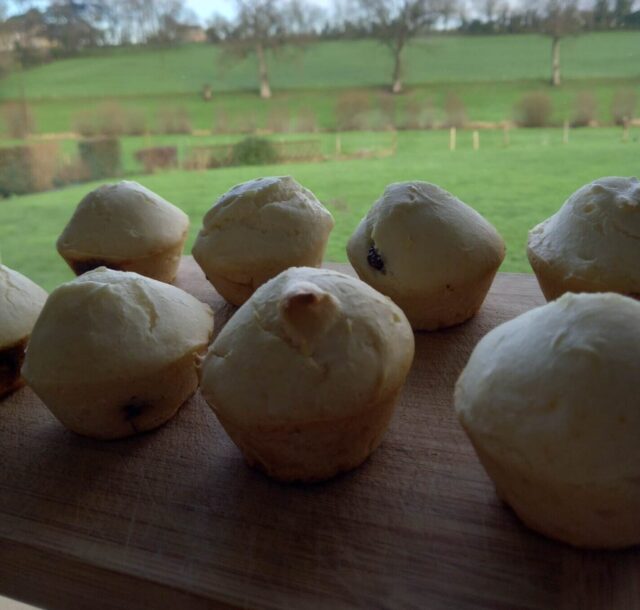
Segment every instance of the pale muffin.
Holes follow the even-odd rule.
[[[570,197],[557,213],[530,231],[527,251],[529,260],[547,300],[552,300],[567,292],[615,292],[640,299],[640,183],[637,178],[607,177],[595,181],[581,188]]]
[[[236,306],[244,303],[259,286],[288,268],[296,266],[319,267],[322,262],[329,235],[334,225],[333,217],[311,192],[290,177],[269,177],[256,179],[236,186],[222,196],[204,217],[203,226],[193,247],[193,256],[217,291],[228,301]]]
[[[77,275],[104,265],[114,270],[131,271],[151,278],[170,283],[175,279],[189,227],[189,217],[178,208],[143,186],[135,182],[124,181],[114,184],[104,185],[91,192],[81,201],[57,242],[57,250]]]
[[[640,543],[640,347],[640,303],[629,298],[610,294],[568,294],[545,306],[530,311],[488,333],[477,345],[455,388],[455,406],[460,419],[499,494],[528,526],[546,535],[577,546],[597,548],[620,548]]]
[[[348,242],[347,249],[349,260],[361,279],[388,296],[403,309],[414,330],[435,330],[464,322],[478,311],[505,256],[504,242],[493,226],[474,210],[446,191],[433,184],[415,181],[391,184],[361,222]]]
[[[134,273],[99,268],[62,285],[52,292],[33,330],[23,369],[23,375],[31,387],[55,416],[68,428],[80,434],[103,439],[119,438],[153,429],[170,419],[197,388],[198,380],[196,362],[206,350],[213,331],[213,315],[209,307],[178,288]]]
[[[248,463],[281,480],[322,480],[358,466],[378,446],[387,427],[414,354],[414,338],[409,324],[401,310],[388,299],[357,279],[333,271],[309,268],[291,268],[265,284],[239,309],[212,345],[202,366],[201,387],[203,395],[230,436],[242,451]]]
[[[33,282],[21,274],[3,265],[0,265],[0,398],[19,388],[24,382],[20,373],[26,347],[33,327],[47,298],[47,293]]]

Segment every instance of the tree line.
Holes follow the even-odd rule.
[[[587,31],[640,28],[640,11],[637,0],[594,0],[589,4],[575,0],[525,0],[519,5],[503,0],[334,0],[332,8],[322,9],[311,0],[235,0],[234,18],[229,18],[217,13],[212,16],[206,29],[206,40],[224,48],[225,58],[255,56],[260,96],[270,98],[269,62],[274,53],[286,46],[299,49],[312,40],[374,38],[387,48],[392,58],[391,89],[395,94],[403,91],[404,51],[414,38],[456,31],[464,35],[538,33],[549,36],[551,44],[551,85],[561,84],[561,41],[565,37]],[[102,46],[175,44],[189,39],[184,34],[199,28],[197,16],[186,7],[183,0],[18,0],[21,12],[8,17],[7,0],[0,0],[0,51],[11,52],[24,67],[42,60],[42,55],[69,56]]]

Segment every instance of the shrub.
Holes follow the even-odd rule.
[[[368,123],[368,114],[370,111],[371,101],[369,95],[363,92],[357,92],[353,91],[341,95],[336,104],[335,113],[337,130],[363,130],[367,129]]]
[[[422,129],[430,129],[434,127],[435,123],[435,111],[432,99],[420,100],[412,96],[407,101],[404,110],[404,116],[401,127],[405,129],[415,130]]]
[[[592,92],[584,91],[577,94],[573,103],[573,114],[571,124],[575,127],[581,127],[588,126],[594,122],[595,122],[597,114],[597,101],[595,96]]]
[[[464,104],[460,97],[456,94],[452,92],[448,92],[445,98],[444,104],[445,120],[446,126],[460,128],[464,126],[467,122],[466,111]]]
[[[112,137],[120,135],[143,135],[146,131],[146,119],[143,111],[127,109],[116,102],[106,102],[95,109],[78,113],[74,118],[74,128],[76,132],[85,137],[92,137],[101,136]]]
[[[54,186],[61,187],[70,184],[82,183],[90,179],[88,167],[78,158],[66,161],[62,164],[57,173],[54,180]]]
[[[97,180],[115,177],[119,175],[121,171],[121,149],[119,140],[115,138],[102,138],[82,141],[79,144],[79,152],[80,158],[87,170],[87,174],[90,180]]]
[[[137,150],[135,154],[135,159],[143,165],[145,173],[154,173],[155,171],[173,168],[177,166],[177,147],[172,146],[166,147],[154,147]]]
[[[169,107],[161,109],[158,114],[158,120],[159,132],[165,134],[190,134],[192,130],[191,121],[188,113],[185,107],[181,106],[177,107]]]
[[[242,112],[235,115],[234,119],[230,128],[233,133],[240,133],[251,134],[256,132],[257,128],[257,116],[252,112]]]
[[[212,130],[214,133],[221,134],[227,134],[232,133],[232,128],[230,118],[228,113],[226,109],[221,106],[216,112],[214,118],[214,122]]]
[[[396,121],[396,96],[388,93],[378,95],[378,106],[379,116],[378,127],[384,129],[391,129],[395,127]]]
[[[45,191],[52,188],[57,170],[58,148],[57,143],[43,143],[29,146],[24,146],[5,148],[0,148],[0,195],[5,196],[13,194],[22,194]]]
[[[518,103],[516,107],[516,117],[517,121],[521,126],[528,127],[543,127],[549,124],[553,109],[551,99],[548,94],[541,92],[532,92],[524,95]]]
[[[297,113],[295,124],[295,129],[297,132],[306,133],[314,132],[318,131],[318,123],[316,113],[310,108],[304,108]]]
[[[10,138],[19,139],[23,139],[35,131],[35,121],[29,104],[25,102],[9,102],[3,105],[3,115],[6,127],[6,133]]]
[[[611,108],[612,117],[616,125],[624,125],[634,118],[637,104],[637,94],[632,88],[624,88],[616,91],[613,98]]]
[[[291,116],[290,111],[288,108],[280,106],[274,106],[269,112],[267,118],[267,129],[272,132],[278,133],[282,133],[291,131]]]
[[[143,110],[135,109],[129,109],[127,112],[125,122],[125,134],[133,136],[143,135],[147,133],[147,121],[145,112]]]
[[[255,137],[247,137],[233,146],[231,157],[231,161],[233,165],[261,165],[274,163],[278,161],[277,151],[271,142],[267,139]]]

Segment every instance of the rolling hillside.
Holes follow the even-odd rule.
[[[194,45],[175,48],[154,50],[142,49],[119,49],[99,51],[91,56],[58,61],[0,80],[0,99],[19,98],[23,89],[28,100],[93,97],[161,96],[197,93],[205,83],[211,84],[215,92],[246,91],[255,89],[255,66],[253,60],[236,61],[222,56],[219,49],[210,45]],[[549,73],[550,42],[538,34],[512,36],[436,36],[416,41],[407,49],[406,84],[526,81],[546,81]],[[385,48],[373,41],[316,42],[297,54],[288,49],[271,60],[272,83],[275,90],[385,86],[388,82],[392,62]],[[595,33],[567,39],[563,43],[563,72],[566,79],[640,78],[640,32],[617,32],[613,33]]]

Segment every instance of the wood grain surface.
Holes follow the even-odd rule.
[[[544,301],[532,276],[499,274],[481,312],[471,322],[444,332],[417,334],[415,363],[389,431],[380,449],[358,470],[323,484],[295,486],[277,484],[248,468],[200,396],[191,399],[171,422],[155,432],[124,441],[102,442],[82,438],[65,430],[48,412],[29,389],[22,389],[0,404],[0,593],[49,608],[351,608],[640,609],[640,551],[584,552],[545,539],[525,529],[499,500],[456,420],[452,408],[452,388],[474,345],[489,329]],[[214,306],[218,331],[233,312],[213,291],[190,258],[184,260],[177,284]]]

